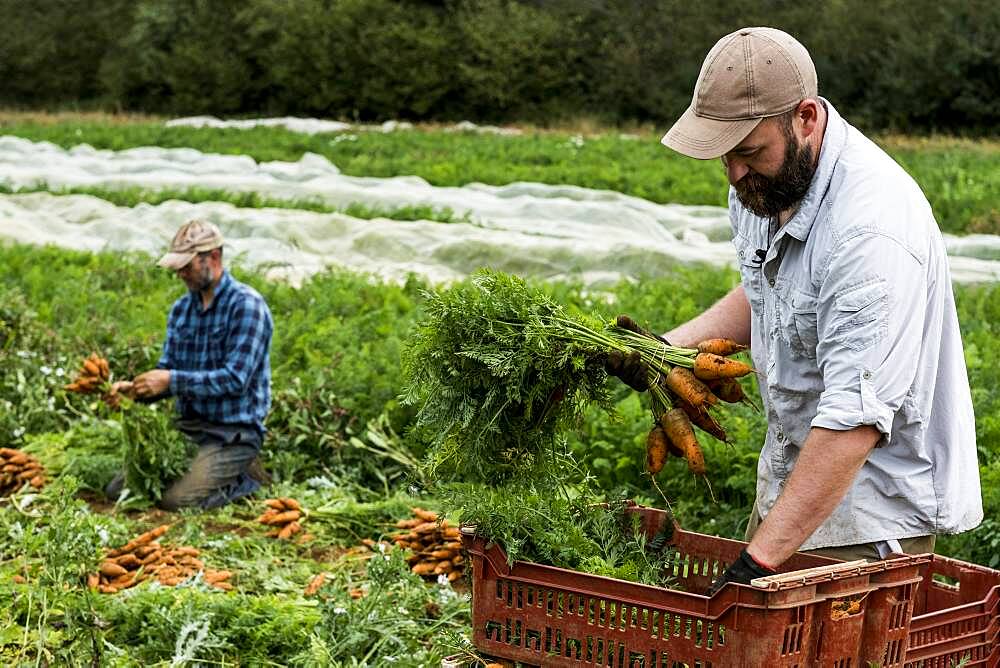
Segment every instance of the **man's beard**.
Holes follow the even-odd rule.
[[[213,276],[211,267],[203,263],[192,278],[187,283],[189,290],[196,292],[204,292],[213,286]]]
[[[785,131],[786,149],[782,164],[777,174],[773,177],[752,173],[746,175],[734,185],[739,201],[750,211],[759,217],[772,217],[798,204],[807,193],[816,169],[813,163],[813,151],[810,145],[801,148],[790,129]]]

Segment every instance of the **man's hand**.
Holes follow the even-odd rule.
[[[641,335],[656,339],[669,346],[670,344],[665,338],[650,331],[641,326],[633,319],[629,315],[621,314],[616,317],[616,325],[620,328],[628,330]]]
[[[628,353],[614,351],[608,354],[605,363],[605,369],[608,374],[616,376],[633,389],[640,392],[647,390],[650,384],[650,369],[641,360],[639,353],[635,351]],[[662,336],[657,335],[642,327],[633,319],[627,315],[621,314],[616,319],[617,326],[640,335],[658,340],[665,344],[670,345]]]
[[[162,369],[154,369],[141,374],[133,380],[133,386],[134,396],[138,398],[151,398],[166,394],[169,389],[170,377],[170,371]]]
[[[134,385],[132,381],[117,381],[111,385],[110,390],[104,395],[103,399],[107,406],[113,409],[119,409],[121,398],[123,396],[133,399],[135,398]]]
[[[649,388],[649,370],[646,364],[641,361],[640,354],[636,351],[627,354],[619,351],[613,351],[605,358],[605,369],[609,375],[616,376],[635,391],[642,392]]]
[[[725,572],[714,581],[709,588],[706,595],[710,597],[723,588],[727,583],[748,584],[754,579],[775,574],[775,571],[756,562],[744,548],[737,559],[727,568]]]

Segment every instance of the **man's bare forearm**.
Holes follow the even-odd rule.
[[[693,347],[701,341],[712,338],[728,338],[744,345],[749,345],[750,335],[750,307],[742,286],[738,285],[704,312],[663,335],[672,345],[684,347]]]
[[[845,431],[812,428],[783,491],[755,534],[747,549],[751,556],[762,565],[775,568],[787,560],[833,511],[843,498],[880,436],[874,427],[868,425]]]

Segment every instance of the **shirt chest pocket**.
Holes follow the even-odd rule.
[[[816,349],[818,342],[817,317],[817,299],[815,295],[800,289],[789,279],[780,279],[775,288],[778,334],[793,354],[806,359],[816,359]]]

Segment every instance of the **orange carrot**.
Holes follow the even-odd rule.
[[[298,501],[292,498],[286,497],[281,497],[279,500],[283,503],[285,508],[289,510],[297,510],[301,511],[301,506]]]
[[[658,474],[662,469],[667,459],[668,451],[667,435],[659,425],[649,432],[647,437],[646,460],[646,470],[653,475]]]
[[[710,353],[700,353],[695,357],[693,371],[695,376],[702,380],[709,380],[740,377],[753,372],[753,368],[743,362]]]
[[[296,510],[288,510],[276,514],[270,517],[265,523],[272,525],[283,525],[297,520],[301,517],[301,513]]]
[[[311,579],[305,588],[304,593],[306,597],[314,595],[322,586],[325,583],[326,577],[325,573],[319,573]]]
[[[737,378],[724,378],[709,381],[708,385],[719,398],[728,403],[738,403],[747,399]]]
[[[685,402],[680,402],[679,405],[688,417],[692,424],[719,440],[728,443],[727,435],[724,429],[707,410],[698,409]]]
[[[683,367],[673,367],[664,379],[665,386],[683,400],[695,407],[715,406],[719,400],[705,384],[688,369]]]
[[[728,356],[746,350],[747,346],[738,343],[732,340],[724,338],[707,339],[697,344],[697,348],[700,353],[710,353],[722,356]]]
[[[706,471],[704,459],[690,420],[682,408],[674,408],[662,415],[660,422],[668,438],[683,451],[690,471],[697,475],[703,475]]]
[[[299,531],[301,527],[298,522],[292,521],[284,526],[277,534],[278,539],[286,540]]]
[[[418,507],[410,508],[416,518],[418,518],[426,522],[437,522],[438,518],[438,514],[435,512],[426,510]]]

